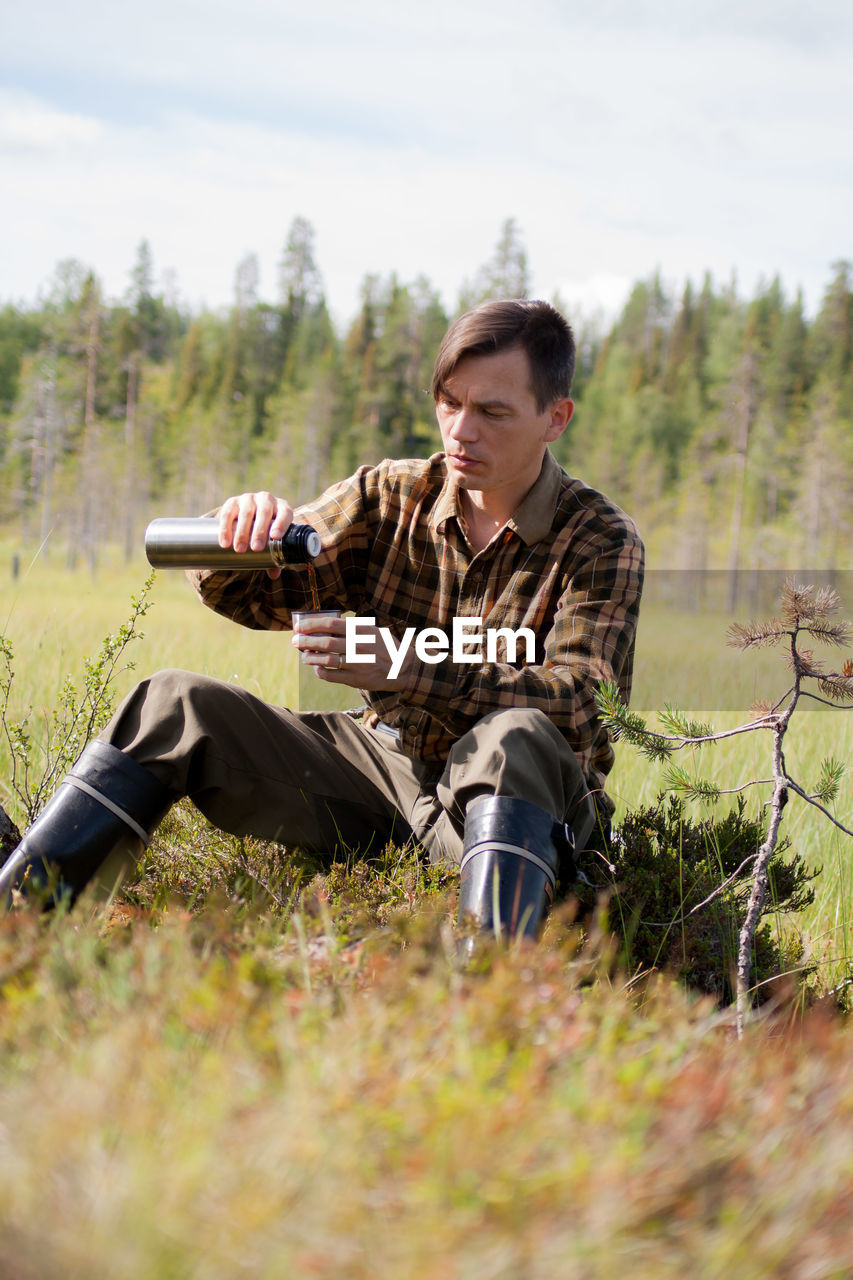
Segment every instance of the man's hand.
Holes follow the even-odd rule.
[[[375,660],[348,665],[345,660],[346,640],[346,621],[337,617],[303,615],[299,620],[300,631],[294,631],[292,643],[300,652],[302,662],[313,666],[318,677],[325,681],[371,691],[404,691],[413,684],[421,664],[412,647],[407,650],[398,675],[392,680],[389,673],[393,661],[377,627],[369,627],[362,623],[359,630],[359,647],[375,655]]]
[[[285,499],[277,498],[267,491],[230,496],[222,506],[219,513],[219,545],[224,548],[233,547],[234,551],[240,553],[250,550],[259,551],[265,548],[269,540],[283,537],[293,521],[293,509]],[[281,577],[281,567],[272,567],[266,571],[271,579]]]

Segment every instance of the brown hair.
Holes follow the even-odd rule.
[[[431,391],[436,402],[445,394],[447,381],[465,356],[491,354],[517,347],[526,351],[531,373],[531,390],[536,400],[538,412],[542,412],[556,401],[569,396],[575,366],[575,343],[571,328],[561,313],[545,301],[513,299],[487,302],[465,313],[453,323],[442,341],[435,363]]]

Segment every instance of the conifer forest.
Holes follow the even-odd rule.
[[[491,256],[462,287],[452,315],[427,278],[363,277],[358,313],[337,329],[327,307],[311,223],[298,217],[288,231],[279,263],[276,301],[260,297],[258,259],[251,254],[236,266],[231,308],[191,312],[160,285],[149,243],[139,244],[123,298],[107,299],[95,269],[75,260],[62,261],[38,304],[0,303],[0,517],[4,534],[16,547],[44,546],[53,563],[95,567],[106,546],[119,547],[128,558],[140,555],[143,527],[152,516],[201,514],[235,491],[262,487],[303,502],[358,466],[390,456],[426,456],[440,447],[429,387],[435,349],[454,314],[488,297],[530,296],[530,280],[521,232],[509,219]],[[578,346],[575,418],[553,451],[566,470],[602,489],[635,517],[658,564],[679,570],[790,566],[850,569],[853,510],[853,295],[849,262],[828,265],[825,292],[813,318],[778,277],[743,298],[734,282],[691,281],[673,295],[658,273],[635,284],[619,317],[606,325],[553,299],[573,323]]]

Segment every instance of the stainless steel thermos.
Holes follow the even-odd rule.
[[[217,518],[203,517],[199,518],[158,518],[149,524],[145,534],[145,550],[150,564],[156,568],[181,569],[203,569],[254,570],[309,562],[321,553],[322,545],[318,533],[309,525],[292,525],[281,539],[271,539],[263,550],[238,553],[231,548],[221,548],[218,541],[219,525]]]

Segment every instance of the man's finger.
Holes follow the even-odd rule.
[[[238,510],[238,499],[230,496],[222,505],[219,512],[219,547],[228,548],[232,546],[233,534],[233,526]]]
[[[330,683],[350,686],[357,689],[362,687],[362,682],[357,672],[351,668],[345,666],[341,668],[333,668],[317,665],[313,668],[318,679]]]
[[[219,545],[225,548],[231,547],[240,554],[250,549],[258,551],[264,550],[270,538],[282,538],[293,521],[293,509],[287,501],[276,497],[266,490],[229,497],[221,506],[219,516]]]
[[[255,494],[245,493],[237,497],[237,514],[232,536],[232,544],[235,551],[241,553],[249,549],[251,532],[256,516]]]
[[[277,500],[267,490],[250,495],[254,509],[250,535],[250,546],[253,551],[262,551],[266,546],[270,536],[271,526],[277,513]]]
[[[301,614],[294,629],[294,635],[327,636],[344,638],[346,634],[346,624],[345,620],[330,614],[314,614],[307,612]]]
[[[296,647],[300,652],[300,660],[304,663],[312,664],[316,663],[338,669],[345,665],[345,656],[342,644],[329,637],[312,637],[310,641],[300,644],[294,642]]]
[[[275,514],[269,529],[269,537],[278,539],[283,537],[293,522],[293,510],[290,504],[284,499],[275,499]]]

